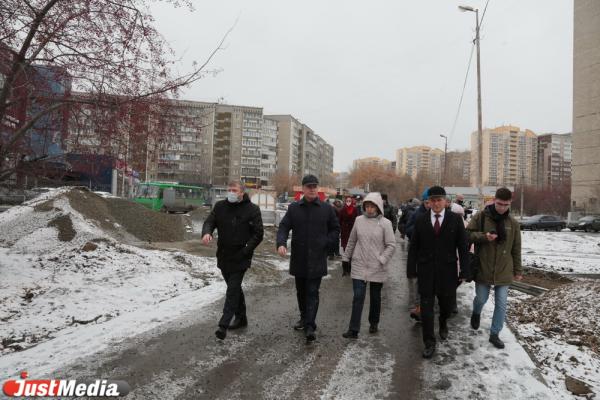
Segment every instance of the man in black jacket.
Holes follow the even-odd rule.
[[[219,326],[215,334],[221,340],[225,339],[227,329],[236,329],[247,326],[246,305],[243,291],[241,285],[246,270],[250,268],[253,251],[263,239],[263,227],[261,213],[258,206],[250,202],[248,195],[244,191],[244,185],[238,181],[231,181],[228,186],[227,199],[217,202],[203,225],[202,232],[202,242],[206,245],[213,240],[212,234],[216,227],[218,232],[217,251],[217,266],[221,271],[227,286],[226,297],[222,316],[219,322]],[[231,320],[235,315],[234,322],[230,325]]]
[[[320,201],[317,190],[318,180],[314,175],[307,175],[302,179],[303,197],[300,201],[291,204],[279,225],[277,236],[277,251],[282,256],[287,255],[287,242],[290,230],[293,231],[291,246],[290,272],[295,278],[298,306],[300,313],[300,319],[293,328],[297,330],[305,330],[307,344],[316,339],[315,332],[316,326],[315,322],[319,301],[319,289],[322,277],[327,275],[327,255],[329,250],[338,245],[340,230],[339,222],[334,209],[329,203]]]
[[[429,189],[429,196],[430,210],[425,214],[417,218],[410,242],[407,265],[409,277],[417,277],[420,297],[422,328],[422,335],[425,346],[423,353],[423,358],[431,358],[435,352],[436,342],[434,331],[434,306],[436,295],[440,306],[439,329],[439,335],[442,340],[446,340],[448,335],[447,320],[451,313],[458,282],[464,279],[471,281],[468,263],[467,252],[467,240],[464,224],[460,216],[445,209],[446,201],[446,193],[443,187],[434,186]],[[457,269],[457,253],[460,266],[460,274]]]

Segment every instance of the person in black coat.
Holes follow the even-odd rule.
[[[422,328],[422,335],[425,346],[423,353],[423,358],[431,358],[435,352],[436,342],[434,331],[434,306],[436,295],[440,306],[439,329],[439,334],[442,341],[448,338],[447,320],[451,313],[458,284],[460,280],[471,280],[467,255],[467,240],[465,228],[462,218],[446,209],[446,193],[443,187],[434,186],[429,189],[430,211],[416,219],[413,233],[411,237],[407,265],[407,276],[412,277],[417,277],[420,297]],[[457,254],[460,266],[460,274],[457,269]]]
[[[206,245],[213,240],[212,233],[216,228],[218,232],[217,251],[217,266],[221,271],[227,285],[226,298],[218,329],[214,334],[221,340],[225,339],[227,329],[236,329],[247,326],[246,306],[244,294],[241,286],[245,272],[250,267],[254,249],[262,242],[264,232],[260,208],[251,202],[244,190],[243,184],[238,181],[231,181],[228,186],[227,199],[217,202],[203,225],[202,232],[202,242]],[[231,320],[235,315],[234,322],[230,325]]]
[[[300,200],[291,204],[279,225],[277,236],[277,251],[282,256],[287,255],[287,242],[290,230],[293,231],[291,246],[290,272],[295,278],[298,306],[300,313],[300,319],[293,328],[297,330],[305,330],[307,343],[314,341],[316,337],[315,332],[316,326],[315,322],[319,301],[319,289],[322,277],[327,275],[327,257],[329,250],[338,245],[340,227],[334,208],[328,203],[320,201],[317,190],[318,180],[314,175],[306,175],[302,181],[302,185],[304,197]]]

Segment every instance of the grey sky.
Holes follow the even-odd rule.
[[[463,82],[475,27],[475,14],[459,12],[457,6],[463,4],[483,9],[486,0],[456,1],[443,0],[415,1],[330,1],[237,0],[204,2],[196,1],[194,13],[161,5],[154,7],[157,26],[182,59],[182,72],[194,60],[203,61],[239,16],[239,21],[227,41],[225,50],[217,54],[209,67],[224,69],[215,77],[207,77],[184,91],[181,98],[214,102],[222,96],[226,103],[264,107],[265,114],[293,114],[335,147],[335,170],[346,170],[355,158],[373,156],[394,159],[396,148],[423,144],[443,148],[439,133],[450,134]],[[511,123],[538,133],[572,131],[572,68],[573,0],[490,0],[481,33],[483,114],[484,128]],[[450,149],[468,149],[470,133],[477,128],[475,60],[473,64],[456,130],[448,145]]]

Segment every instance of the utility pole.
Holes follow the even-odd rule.
[[[521,222],[523,220],[524,198],[524,171],[522,171],[521,174],[521,187],[520,206],[520,218]]]
[[[482,209],[484,205],[483,188],[482,149],[482,112],[481,89],[481,76],[480,53],[480,23],[478,13],[478,9],[468,6],[459,6],[459,10],[474,12],[476,17],[476,33],[475,37],[477,72],[477,94],[478,116],[478,129],[477,142],[478,152],[477,150],[478,158],[478,169],[477,178],[478,194],[480,202],[480,206]]]
[[[444,138],[445,142],[444,151],[444,168],[443,173],[442,186],[445,186],[447,182],[447,149],[448,139],[446,135],[442,134],[440,134],[440,137]]]

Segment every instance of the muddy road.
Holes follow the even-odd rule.
[[[409,318],[407,310],[408,292],[405,277],[406,252],[403,241],[399,240],[390,279],[384,286],[382,294],[382,312],[379,333],[368,334],[368,295],[364,309],[362,329],[358,340],[343,339],[341,335],[348,327],[351,309],[352,293],[351,280],[347,277],[342,278],[340,261],[330,262],[330,276],[323,280],[317,323],[317,342],[307,345],[302,333],[291,329],[298,317],[294,283],[284,271],[272,271],[279,277],[268,284],[260,284],[246,290],[249,326],[243,330],[229,331],[225,341],[216,340],[214,334],[224,299],[198,310],[205,316],[202,321],[190,324],[180,324],[152,337],[132,339],[118,352],[103,356],[101,361],[85,360],[63,372],[62,376],[117,379],[127,381],[132,389],[127,399],[311,399],[319,398],[370,399],[416,399],[422,391],[421,372],[422,364],[420,330]]]

